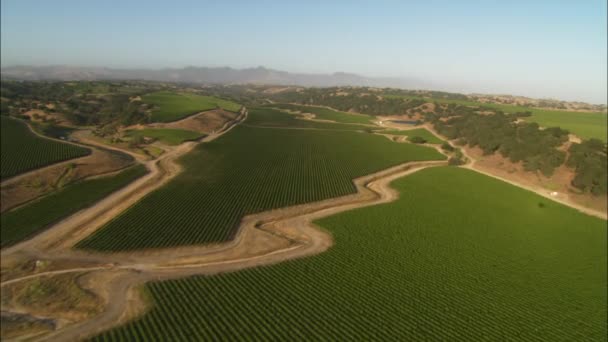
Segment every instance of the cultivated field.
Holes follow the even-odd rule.
[[[149,138],[156,139],[166,144],[171,145],[178,145],[186,141],[196,140],[204,136],[204,134],[192,131],[180,129],[158,128],[146,128],[139,130],[132,130],[127,132],[127,135],[134,138],[141,137],[145,137]]]
[[[402,130],[394,130],[380,131],[377,133],[385,134],[407,136],[408,138],[417,137],[423,138],[427,142],[431,144],[440,144],[444,142],[426,129],[422,128],[416,128],[418,129]]]
[[[266,127],[281,128],[308,129],[331,130],[345,130],[358,131],[370,129],[366,127],[358,124],[345,124],[329,122],[323,122],[301,119],[294,115],[283,111],[267,108],[261,109],[251,109],[252,114],[245,124],[251,126]]]
[[[379,136],[367,133],[330,130],[281,129],[240,126],[228,134],[212,142],[200,145],[193,152],[180,159],[185,171],[167,185],[152,193],[77,246],[81,248],[112,251],[178,246],[227,241],[234,237],[239,223],[244,215],[271,209],[320,200],[352,193],[355,189],[352,179],[408,161],[445,159],[445,157],[433,149],[409,144],[397,144]],[[253,110],[245,124],[273,116],[278,119],[292,117],[286,113],[264,110]],[[327,124],[294,119],[296,124]]]
[[[9,118],[5,116],[1,116],[1,148],[2,152],[0,156],[0,178],[5,179],[27,171],[42,167],[47,165],[66,160],[87,155],[91,153],[89,149],[40,137],[31,132],[25,123]]]
[[[312,106],[308,106],[280,103],[282,104],[272,104],[271,107],[288,110],[290,111],[304,113],[310,113],[315,115],[315,119],[333,121],[341,123],[352,123],[369,124],[373,117],[368,115],[348,113],[334,110],[328,108]]]
[[[233,273],[153,283],[145,286],[154,306],[144,317],[92,339],[96,341],[140,340],[426,340],[458,340],[467,341],[490,340],[604,340],[607,333],[607,266],[605,221],[590,217],[513,186],[468,170],[444,167],[424,170],[394,182],[394,186],[402,195],[396,202],[347,212],[321,220],[318,224],[334,236],[335,246],[318,256]]]
[[[142,97],[143,101],[156,107],[152,112],[151,118],[153,122],[169,122],[178,120],[199,112],[220,108],[226,110],[235,112],[240,109],[240,104],[210,96],[205,96],[183,93],[178,93],[162,91],[149,94]]]
[[[1,239],[0,247],[7,247],[23,240],[39,232],[53,223],[76,212],[81,209],[91,205],[116,190],[121,188],[136,179],[144,175],[147,171],[143,165],[138,165],[129,168],[115,175],[87,180],[75,183],[32,202],[0,215],[1,223],[0,227]]]

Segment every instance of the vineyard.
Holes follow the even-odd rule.
[[[347,130],[356,131],[369,130],[370,128],[357,124],[347,124],[328,122],[321,122],[296,118],[296,116],[279,110],[267,108],[255,108],[250,111],[251,114],[249,119],[247,120],[246,125],[262,127],[287,128],[312,128],[322,130]]]
[[[156,128],[147,128],[139,130],[132,130],[127,132],[127,135],[134,138],[141,137],[146,137],[158,140],[169,145],[179,145],[185,141],[194,140],[198,139],[204,136],[204,134],[192,131],[180,129]]]
[[[604,221],[590,217],[503,182],[464,169],[440,167],[424,170],[394,182],[394,187],[402,194],[396,202],[347,212],[321,220],[318,224],[332,233],[336,243],[329,251],[314,257],[231,273],[152,283],[145,286],[155,306],[139,319],[95,337],[93,341],[153,340],[377,340],[502,341],[506,340],[591,341],[605,340],[607,333],[607,233]]]
[[[125,170],[116,175],[88,180],[73,184],[33,202],[0,215],[0,226],[1,240],[0,247],[7,247],[23,240],[42,230],[55,222],[76,212],[90,205],[145,174],[147,170],[142,164]]]
[[[327,108],[321,107],[287,104],[272,104],[271,107],[298,112],[315,114],[315,119],[334,121],[340,123],[351,123],[369,124],[373,117],[369,115],[361,114],[356,114],[338,111]]]
[[[108,251],[118,251],[147,248],[167,247],[226,241],[232,239],[243,216],[250,213],[315,201],[353,193],[355,189],[352,179],[407,161],[445,159],[443,155],[428,147],[394,143],[380,136],[367,133],[339,131],[270,129],[245,126],[240,126],[221,138],[199,146],[181,160],[185,170],[167,185],[150,194],[127,211],[78,244],[80,248]],[[255,110],[249,114],[254,120],[257,114]]]
[[[406,136],[410,138],[415,136],[422,138],[427,142],[433,144],[440,144],[444,142],[426,129],[422,128],[418,129],[404,130],[395,130],[381,131],[378,133],[394,135]]]
[[[210,96],[204,96],[192,94],[166,92],[157,92],[145,95],[142,98],[143,101],[155,107],[152,111],[151,120],[154,122],[169,122],[179,120],[196,113],[213,109],[220,108],[230,111],[235,112],[239,110],[241,106],[233,102]]]
[[[9,118],[5,116],[1,116],[1,137],[0,174],[0,178],[5,179],[27,171],[42,167],[51,164],[90,154],[90,150],[85,148],[73,145],[39,137],[32,133],[25,123]]]

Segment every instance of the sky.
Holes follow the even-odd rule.
[[[293,72],[312,73],[351,72],[367,76],[416,78],[428,82],[438,89],[463,92],[497,93],[607,103],[607,0],[451,1],[192,1],[133,1],[1,0],[1,67],[17,65],[52,65],[101,66],[119,68],[155,68],[196,66],[265,67]]]

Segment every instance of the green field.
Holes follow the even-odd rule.
[[[440,144],[444,142],[444,141],[438,138],[426,129],[424,128],[418,128],[420,129],[404,130],[396,130],[380,131],[377,133],[385,134],[398,135],[402,136],[413,137],[417,136],[422,138],[426,140],[429,144]]]
[[[239,110],[241,106],[233,102],[210,96],[205,96],[183,93],[176,93],[161,91],[144,95],[142,98],[143,102],[153,105],[158,108],[152,110],[151,118],[152,122],[169,122],[178,120],[199,112],[219,108],[226,110],[235,112]]]
[[[25,123],[5,116],[0,116],[1,132],[0,145],[1,149],[0,158],[0,178],[5,179],[27,171],[42,167],[47,165],[66,160],[87,155],[91,153],[89,149],[73,145],[39,137],[32,133]]]
[[[250,110],[249,118],[244,125],[250,126],[280,128],[299,128],[326,130],[343,130],[360,131],[368,129],[367,127],[357,124],[347,124],[327,122],[321,122],[299,119],[295,116],[279,110],[267,108],[255,108]]]
[[[179,145],[185,141],[196,140],[204,136],[204,134],[192,131],[180,129],[152,128],[147,128],[140,130],[132,130],[127,132],[127,135],[131,137],[147,137],[156,139],[160,141],[169,145]]]
[[[0,215],[0,229],[1,237],[0,247],[10,246],[23,240],[41,231],[56,222],[90,205],[147,173],[147,169],[143,165],[137,165],[129,168],[116,175],[88,180],[72,184],[58,191],[10,211]]]
[[[439,167],[418,172],[392,183],[402,194],[396,202],[347,212],[316,222],[334,236],[335,244],[331,249],[317,256],[232,273],[151,283],[145,287],[155,306],[141,318],[96,337],[93,341],[152,340],[333,340],[354,341],[367,340],[390,341],[603,341],[607,333],[607,233],[605,221],[588,216],[511,185],[465,169]]]
[[[355,191],[352,179],[407,161],[445,159],[443,155],[428,147],[394,143],[381,136],[365,133],[345,131],[280,129],[238,126],[229,133],[211,142],[200,145],[181,160],[185,170],[167,185],[153,192],[126,212],[88,238],[78,244],[79,248],[113,251],[188,245],[226,241],[233,238],[242,217],[246,214],[349,194]],[[250,119],[254,121],[267,110],[251,110]],[[278,111],[277,117],[289,116]]]
[[[288,104],[272,104],[271,107],[293,111],[298,111],[304,113],[310,113],[315,114],[315,119],[334,121],[340,123],[347,123],[352,124],[356,123],[365,124],[369,124],[373,117],[368,115],[360,114],[356,114],[338,111],[322,107],[300,105]]]
[[[411,96],[392,95],[388,97],[411,99],[423,99],[429,102],[450,103],[468,106],[483,106],[503,111],[507,113],[523,112],[528,111],[532,112],[532,116],[524,118],[526,120],[536,122],[543,127],[561,127],[584,139],[595,138],[602,140],[605,142],[608,140],[607,136],[608,132],[608,114],[599,112],[577,112],[557,110],[550,110],[504,104],[482,103],[474,101],[450,99],[426,98]]]

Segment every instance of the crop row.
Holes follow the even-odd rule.
[[[154,307],[139,319],[95,337],[93,341],[146,340],[384,340],[497,341],[501,340],[550,341],[603,341],[607,333],[607,266],[605,222],[551,202],[539,196],[477,173],[463,169],[444,167],[420,171],[394,183],[401,196],[396,202],[343,213],[315,222],[333,234],[335,244],[330,250],[317,256],[231,273],[152,283],[146,286]]]
[[[210,143],[200,145],[181,160],[185,170],[167,185],[149,195],[87,239],[83,240],[78,246],[82,248],[113,251],[186,245],[227,241],[233,237],[243,216],[247,214],[349,194],[355,191],[352,179],[407,161],[440,159],[444,157],[434,150],[425,147],[394,143],[382,137],[367,133],[305,130],[292,130],[244,127],[237,127],[227,135]]]
[[[5,179],[24,172],[45,166],[54,163],[90,154],[90,150],[85,148],[44,138],[38,137],[30,131],[26,124],[17,120],[2,116],[1,119],[1,133],[0,178]]]

